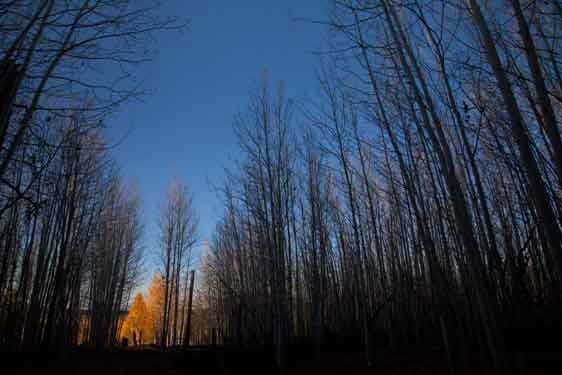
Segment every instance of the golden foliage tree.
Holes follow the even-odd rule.
[[[148,299],[147,304],[149,320],[149,325],[150,325],[152,334],[150,343],[158,342],[161,330],[164,305],[164,281],[162,276],[160,273],[156,273],[153,277],[148,292]]]
[[[122,338],[125,337],[129,340],[129,342],[136,346],[151,342],[154,337],[154,329],[151,320],[152,322],[150,311],[145,302],[142,294],[138,293],[135,297],[134,301],[125,321],[124,321],[122,329]]]

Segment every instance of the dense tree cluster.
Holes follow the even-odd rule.
[[[248,111],[235,121],[243,157],[222,188],[225,210],[211,243],[209,299],[213,326],[219,329],[224,342],[246,346],[259,345],[273,347],[281,373],[286,366],[286,347],[291,342],[311,340],[319,351],[333,337],[363,344],[369,364],[375,361],[375,348],[385,340],[391,348],[407,345],[439,345],[447,352],[451,373],[460,373],[471,351],[476,349],[497,373],[512,373],[510,355],[540,341],[524,339],[526,334],[560,332],[562,264],[562,174],[560,130],[562,111],[561,47],[562,11],[558,2],[509,0],[505,2],[459,1],[334,0],[329,24],[333,34],[319,73],[320,95],[300,111],[279,91],[272,95],[266,82],[251,99]]]
[[[63,350],[81,342],[101,348],[116,344],[118,337],[128,337],[132,344],[154,343],[162,348],[221,340],[228,345],[271,347],[281,374],[286,371],[288,345],[306,342],[317,352],[342,342],[351,350],[362,346],[369,364],[375,363],[378,347],[437,346],[446,352],[451,374],[460,374],[474,352],[498,374],[513,373],[516,354],[562,333],[562,138],[562,8],[559,1],[525,0],[336,0],[331,2],[329,43],[320,60],[318,96],[299,107],[285,97],[281,85],[272,91],[266,79],[250,99],[248,110],[234,120],[242,157],[221,188],[224,210],[203,260],[197,287],[192,267],[198,220],[191,195],[183,184],[173,181],[159,214],[159,265],[145,301],[138,293],[127,316],[125,312],[141,278],[142,262],[140,203],[136,189],[123,181],[103,139],[103,122],[121,104],[139,93],[134,68],[151,57],[152,33],[183,26],[174,20],[157,18],[158,0],[0,0],[0,350]]]
[[[182,27],[176,21],[157,17],[158,1],[144,0],[46,0],[42,1],[0,0],[0,346],[4,349],[64,349],[76,343],[79,338],[98,347],[114,344],[117,336],[119,317],[127,307],[131,292],[138,282],[141,262],[139,198],[133,187],[124,183],[108,153],[103,137],[103,123],[114,110],[128,99],[141,93],[134,76],[137,66],[152,57],[151,35],[161,30]]]

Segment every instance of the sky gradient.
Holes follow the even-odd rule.
[[[149,271],[153,270],[154,255],[158,242],[158,228],[157,221],[159,206],[164,199],[170,179],[174,176],[187,185],[194,196],[195,206],[199,213],[201,240],[210,239],[217,219],[221,212],[221,204],[212,188],[223,180],[224,172],[238,156],[238,148],[232,125],[235,115],[246,110],[249,95],[257,86],[263,71],[267,71],[269,82],[283,81],[287,96],[299,99],[313,93],[316,86],[315,71],[317,60],[315,54],[320,48],[327,31],[324,26],[310,22],[294,21],[296,17],[318,20],[326,19],[327,0],[253,1],[198,1],[170,0],[162,10],[165,15],[175,15],[190,18],[190,27],[186,33],[167,33],[158,39],[159,52],[155,60],[142,68],[146,88],[155,91],[140,102],[127,103],[108,125],[109,143],[117,143],[112,152],[125,179],[135,181],[141,194],[145,232],[144,242],[148,253]]]

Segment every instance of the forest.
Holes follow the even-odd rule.
[[[322,20],[294,19],[324,28],[326,43],[317,55],[315,95],[302,99],[288,95],[289,87],[265,66],[254,74],[261,79],[231,122],[239,153],[214,188],[221,206],[209,241],[201,237],[197,195],[180,179],[170,178],[157,212],[157,248],[147,248],[142,195],[116,160],[106,136],[108,120],[118,109],[125,112],[133,99],[147,94],[134,75],[139,66],[150,65],[158,52],[157,35],[172,39],[185,29],[192,39],[190,15],[165,17],[159,12],[162,5],[158,0],[0,0],[0,352],[11,357],[12,373],[37,373],[42,367],[87,373],[108,372],[101,363],[139,373],[246,373],[255,368],[263,373],[432,374],[556,374],[562,369],[562,7],[557,0],[329,0]]]

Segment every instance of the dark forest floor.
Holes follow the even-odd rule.
[[[0,374],[27,375],[31,374],[84,375],[99,375],[206,374],[274,374],[275,370],[267,356],[256,352],[229,351],[202,349],[195,349],[186,354],[175,352],[161,353],[155,350],[123,350],[112,352],[79,351],[67,354],[65,358],[55,358],[42,355],[13,355],[0,354],[4,357],[0,363]],[[442,353],[429,351],[425,352],[418,352],[386,354],[372,368],[368,368],[361,353],[325,352],[318,359],[296,360],[290,364],[289,375],[321,374],[354,375],[370,374],[383,375],[433,375],[448,374],[446,360]],[[517,371],[521,374],[562,374],[562,353],[541,352],[521,357],[523,371]],[[492,373],[487,369],[472,363],[465,375]]]

